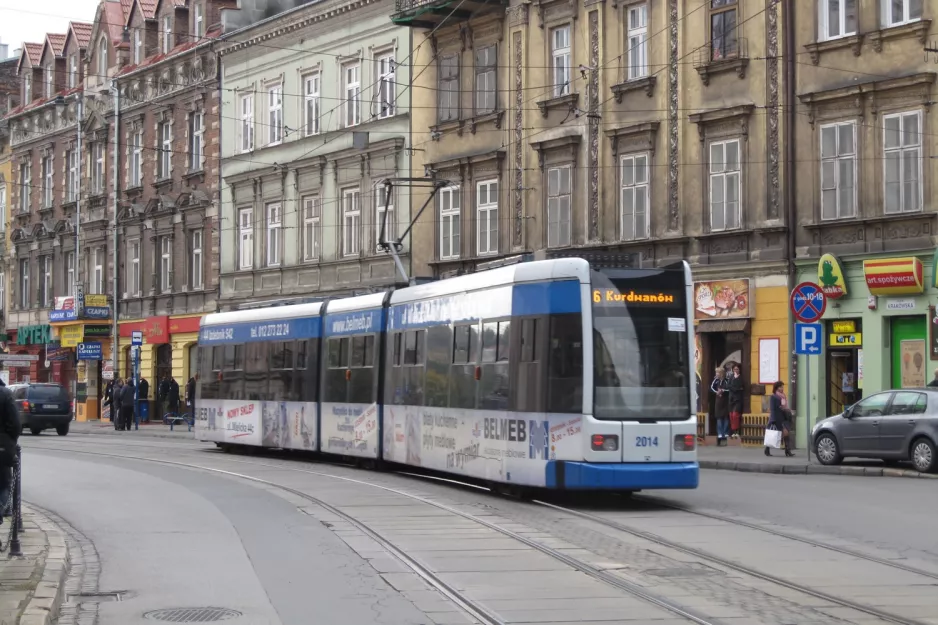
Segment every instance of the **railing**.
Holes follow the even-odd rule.
[[[709,42],[695,51],[694,68],[703,67],[720,62],[749,58],[748,47],[748,40],[744,38],[737,38],[734,33],[720,37],[715,37]]]
[[[414,10],[426,6],[440,3],[441,0],[395,0],[395,12],[400,13]]]
[[[19,535],[23,532],[21,497],[21,449],[17,444],[16,448],[11,488],[10,499],[2,505],[5,507],[10,506],[10,512],[9,519],[10,525],[7,544],[10,558],[23,556]]]

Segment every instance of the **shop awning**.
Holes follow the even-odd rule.
[[[728,319],[726,320],[701,320],[694,330],[699,333],[718,333],[741,332],[746,331],[749,319]]]

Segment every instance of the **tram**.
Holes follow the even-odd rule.
[[[696,489],[699,477],[696,442],[692,277],[686,261],[663,268],[610,268],[592,265],[581,257],[526,262],[395,290],[329,301],[211,314],[202,319],[199,337],[199,372],[195,417],[196,437],[223,447],[244,446],[300,450],[469,477],[500,485],[568,490]]]

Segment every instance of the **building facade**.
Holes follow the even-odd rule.
[[[771,383],[789,377],[788,314],[785,307],[790,272],[787,215],[792,199],[783,190],[786,157],[781,148],[787,124],[781,111],[788,87],[780,64],[783,14],[780,5],[738,0],[705,6],[676,0],[659,6],[649,2],[540,0],[530,3],[471,2],[455,8],[434,0],[397,0],[391,22],[414,27],[413,149],[418,156],[413,175],[435,176],[446,184],[414,229],[416,265],[430,265],[438,277],[469,271],[518,253],[548,250],[604,251],[631,254],[636,265],[661,266],[687,258],[694,270],[697,323],[701,432],[716,432],[707,390],[715,368],[740,363],[747,389],[744,408],[754,424],[764,423]]]
[[[313,297],[334,297],[388,287],[401,279],[392,257],[378,246],[382,239],[392,241],[410,224],[410,185],[384,182],[411,175],[409,61],[410,31],[389,24],[390,0],[353,0],[327,6],[315,3],[298,7],[228,34],[219,48],[222,80],[222,176],[221,305],[226,310],[252,303]],[[404,268],[410,267],[410,244],[406,242],[400,253]]]
[[[16,70],[19,58],[7,58],[4,49],[0,50],[0,78],[0,344],[0,348],[5,349],[8,342],[6,335],[7,314],[9,310],[9,292],[7,288],[7,278],[10,274],[9,257],[9,204],[12,194],[14,181],[9,123],[5,118],[9,110],[18,106],[21,93]],[[0,375],[9,381],[9,371],[0,371]]]
[[[798,207],[797,252],[800,279],[821,284],[830,297],[824,320],[824,349],[811,365],[810,398],[804,373],[798,391],[799,405],[812,423],[878,391],[922,386],[931,380],[938,361],[938,329],[935,312],[938,295],[935,270],[936,212],[932,185],[938,183],[933,104],[936,94],[934,59],[923,53],[923,46],[934,39],[932,18],[938,3],[901,0],[885,5],[847,4],[842,12],[826,11],[832,0],[819,0],[819,11],[798,11],[797,48],[808,54],[798,73],[797,142],[802,156],[796,171]],[[805,357],[799,357],[798,371],[805,372]]]

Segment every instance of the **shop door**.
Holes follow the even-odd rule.
[[[702,369],[701,392],[704,393],[702,404],[706,407],[708,414],[708,423],[707,432],[713,434],[717,432],[715,409],[715,395],[709,390],[717,367],[723,368],[727,373],[731,372],[734,364],[739,364],[744,377],[748,370],[749,360],[747,334],[743,332],[714,332],[704,334],[706,360]],[[744,392],[744,400],[743,413],[747,412],[749,408],[748,404],[749,394]],[[748,381],[744,378],[744,386],[748,387]]]
[[[173,361],[172,346],[169,344],[164,344],[157,347],[156,356],[156,372],[158,381],[162,381],[164,377],[171,378],[173,374]]]
[[[828,387],[826,416],[836,415],[843,412],[845,408],[859,401],[862,397],[862,392],[859,388],[858,353],[858,349],[841,350],[831,349],[828,353],[828,370],[827,379]]]
[[[925,316],[896,317],[891,320],[891,337],[892,389],[924,387],[928,381],[927,362],[927,329]]]

